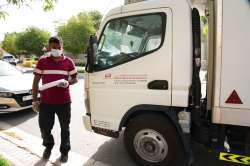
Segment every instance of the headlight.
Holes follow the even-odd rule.
[[[13,94],[9,92],[0,92],[0,97],[2,97],[9,98],[13,96]]]

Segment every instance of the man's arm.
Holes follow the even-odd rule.
[[[74,63],[72,59],[70,59],[69,70],[69,72],[70,78],[68,82],[69,82],[69,85],[72,85],[78,82],[78,75],[77,70]]]
[[[76,73],[74,77],[71,77],[70,81],[69,79],[69,85],[72,85],[77,83],[78,82],[78,78]]]
[[[33,101],[38,101],[38,96],[39,86],[39,82],[41,78],[41,76],[37,74],[36,73],[33,80],[32,93],[33,97]]]

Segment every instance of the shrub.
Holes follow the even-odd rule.
[[[5,159],[0,155],[0,166],[11,166],[10,162]]]

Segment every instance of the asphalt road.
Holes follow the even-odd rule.
[[[110,138],[86,131],[84,127],[81,119],[83,114],[85,114],[84,99],[84,82],[81,78],[79,82],[71,87],[72,102],[72,107],[71,132],[71,142],[72,150],[82,155],[87,157],[104,163],[113,166],[137,166],[129,157],[123,145],[122,136],[118,139],[114,139]],[[30,110],[25,110],[25,111],[9,114],[4,115],[0,115],[0,121],[3,121],[24,131],[30,134],[40,137],[40,133],[38,125],[38,116]],[[194,166],[235,166],[234,164],[222,162],[217,160],[217,156],[213,153],[208,152],[204,148],[200,147],[195,147],[195,161]],[[60,145],[60,130],[58,121],[56,118],[56,122],[53,130],[53,134],[55,139],[56,144]]]

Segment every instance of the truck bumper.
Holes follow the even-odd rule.
[[[90,115],[86,115],[82,117],[83,123],[86,129],[86,130],[91,131],[92,131],[91,122]]]

